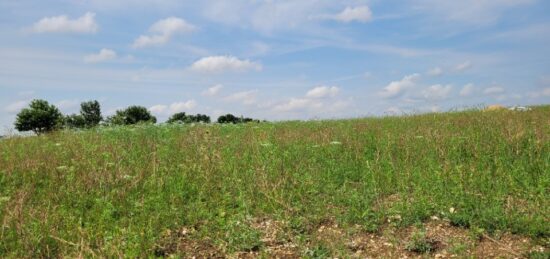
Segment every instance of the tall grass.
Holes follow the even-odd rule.
[[[155,256],[155,246],[166,232],[188,227],[197,229],[192,238],[211,241],[217,248],[228,253],[262,248],[257,230],[248,224],[253,218],[267,218],[287,223],[287,232],[304,246],[315,245],[310,239],[312,228],[330,219],[343,226],[359,225],[366,231],[376,231],[390,219],[398,228],[427,220],[432,215],[447,216],[455,226],[482,228],[489,232],[507,231],[537,238],[549,238],[550,229],[550,106],[542,106],[527,112],[498,111],[492,112],[472,111],[414,116],[330,121],[288,122],[239,125],[149,126],[102,128],[81,132],[62,132],[36,137],[6,139],[0,142],[0,257],[35,257],[80,256],[120,257]]]

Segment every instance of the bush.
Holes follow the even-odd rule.
[[[250,118],[237,117],[231,114],[227,114],[219,117],[217,120],[218,123],[234,123],[232,124],[245,123],[254,122],[258,123],[261,121]]]
[[[65,125],[67,128],[76,129],[81,129],[86,127],[86,122],[85,118],[81,115],[80,115],[72,114],[74,115],[69,115],[65,117]]]
[[[73,114],[65,117],[65,126],[69,128],[75,129],[92,128],[99,125],[103,118],[102,118],[101,114],[100,105],[98,101],[90,101],[81,103],[80,115]]]
[[[63,116],[59,110],[54,105],[50,105],[47,101],[43,100],[34,100],[30,103],[29,108],[24,108],[18,115],[17,113],[16,121],[14,124],[15,128],[19,131],[32,131],[38,135],[52,131],[59,128],[63,125]]]
[[[187,116],[185,112],[181,112],[173,115],[168,119],[167,123],[196,123],[201,122],[206,123],[210,123],[210,117],[206,115],[199,114],[195,115],[188,115]]]
[[[140,106],[131,106],[123,110],[116,111],[116,114],[112,116],[107,119],[107,123],[113,125],[132,125],[140,123],[156,123],[157,119],[144,107]]]

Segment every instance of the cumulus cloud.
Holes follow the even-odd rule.
[[[253,90],[249,91],[244,91],[235,93],[228,96],[223,99],[230,102],[239,102],[245,105],[249,105],[257,103],[256,102],[256,98],[258,91],[256,90]]]
[[[276,105],[273,107],[273,111],[280,112],[298,111],[307,109],[316,108],[320,108],[322,107],[322,103],[316,100],[314,100],[306,98],[292,98],[287,102],[286,102]]]
[[[118,56],[117,55],[115,51],[110,49],[102,48],[99,53],[95,54],[91,54],[84,57],[84,62],[87,63],[98,63],[114,59]]]
[[[474,85],[470,83],[470,84],[465,85],[461,90],[459,94],[462,97],[470,96],[474,91]]]
[[[51,17],[46,17],[35,23],[32,27],[31,31],[38,33],[94,33],[98,31],[99,27],[95,20],[95,13],[88,12],[81,17],[71,20],[68,16],[64,15]]]
[[[196,27],[183,19],[175,17],[170,17],[165,19],[158,21],[150,27],[149,31],[152,35],[141,35],[134,41],[133,46],[135,48],[139,48],[162,45],[167,43],[175,35],[179,33],[188,33],[196,30]]]
[[[472,63],[470,61],[466,61],[462,63],[455,66],[454,69],[455,71],[460,72],[465,71],[471,68],[472,67]]]
[[[328,87],[330,86],[319,86],[311,89],[306,93],[304,97],[292,98],[287,101],[282,102],[273,106],[271,111],[278,112],[291,112],[304,111],[327,112],[335,112],[344,109],[350,105],[351,100],[334,100],[333,98],[337,96],[340,90],[340,88],[336,86]]]
[[[430,69],[427,73],[428,75],[433,76],[439,76],[443,74],[443,69],[439,67],[437,67]]]
[[[319,87],[315,87],[307,92],[306,95],[307,98],[319,98],[332,97],[336,96],[339,92],[339,88],[335,86],[330,87],[328,86],[317,86]]]
[[[149,110],[153,113],[157,115],[169,115],[180,112],[184,112],[190,110],[191,110],[197,106],[197,102],[194,100],[188,100],[190,101],[180,102],[176,102],[169,105],[165,105],[161,104],[155,105],[149,108]]]
[[[493,87],[486,88],[484,91],[484,94],[489,95],[495,95],[504,93],[506,91],[501,87],[497,86],[493,86]]]
[[[442,86],[444,85],[436,84],[438,85],[433,85],[422,91],[422,95],[425,99],[430,100],[434,100],[434,101],[438,100],[442,100],[447,98],[452,89],[452,85],[448,85]]]
[[[399,81],[394,81],[389,84],[385,87],[383,89],[380,93],[381,96],[385,98],[394,98],[400,96],[409,88],[415,85],[416,81],[420,78],[420,74],[414,74],[406,76],[404,78]]]
[[[333,16],[332,19],[342,22],[346,23],[353,22],[364,22],[362,23],[368,22],[372,20],[372,12],[371,10],[368,6],[364,5],[366,6],[351,7],[347,7],[341,12]]]
[[[241,60],[236,57],[232,56],[211,56],[202,58],[191,65],[191,70],[199,72],[208,72],[215,73],[232,71],[235,72],[242,72],[251,70],[260,71],[262,70],[262,64],[258,63],[248,60]]]
[[[205,96],[214,96],[218,94],[223,87],[224,86],[220,84],[216,84],[218,85],[215,85],[202,92],[202,95]]]

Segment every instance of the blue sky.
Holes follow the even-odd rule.
[[[102,103],[104,114],[109,115],[117,109],[135,104],[147,107],[162,121],[175,112],[204,113],[215,117],[228,113],[272,120],[326,118],[338,118],[446,110],[491,104],[516,105],[549,104],[550,97],[550,2],[541,0],[474,0],[452,1],[430,0],[348,0],[334,1],[312,0],[214,0],[210,1],[160,0],[0,0],[0,126],[4,132],[11,128],[16,113],[36,97],[55,103],[65,114],[78,112],[80,102],[96,98]]]

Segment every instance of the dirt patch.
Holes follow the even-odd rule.
[[[299,253],[298,246],[294,243],[292,239],[286,235],[284,230],[286,225],[285,222],[268,219],[264,218],[265,219],[255,219],[251,224],[251,226],[262,233],[262,237],[261,240],[264,246],[263,253],[267,254],[271,258],[300,258]]]
[[[386,228],[378,234],[368,233],[361,233],[353,237],[348,247],[356,258],[363,258],[367,257],[372,258],[421,258],[427,256],[437,258],[442,258],[465,257],[472,256],[476,258],[526,258],[530,252],[536,251],[540,252],[544,252],[545,248],[537,245],[527,238],[510,234],[505,234],[497,239],[483,234],[475,235],[467,229],[452,226],[448,221],[436,219],[426,223],[421,227],[412,226],[404,229]],[[432,248],[425,253],[412,252],[410,247],[415,242],[424,242]],[[422,232],[424,240],[417,241],[414,236]]]
[[[307,245],[318,244],[323,244],[332,251],[336,251],[345,257],[360,258],[461,258],[469,257],[480,258],[527,258],[530,252],[548,253],[548,248],[536,244],[529,238],[506,233],[496,237],[489,236],[483,233],[451,225],[449,221],[433,217],[429,221],[423,224],[400,229],[390,224],[385,225],[376,234],[362,231],[360,225],[343,227],[332,220],[322,221],[310,234],[311,242],[300,243],[291,235],[286,222],[273,220],[266,218],[254,219],[249,222],[250,226],[260,232],[262,245],[258,251],[252,251],[240,252],[228,255],[223,253],[209,240],[199,239],[194,238],[194,230],[185,228],[175,232],[167,231],[153,252],[157,256],[168,257],[176,254],[184,257],[207,258],[300,258],[307,249]]]
[[[184,257],[203,258],[226,258],[209,240],[197,240],[191,237],[191,234],[195,232],[193,229],[183,228],[178,231],[166,231],[154,250],[154,255],[158,257],[168,257],[177,254]]]

